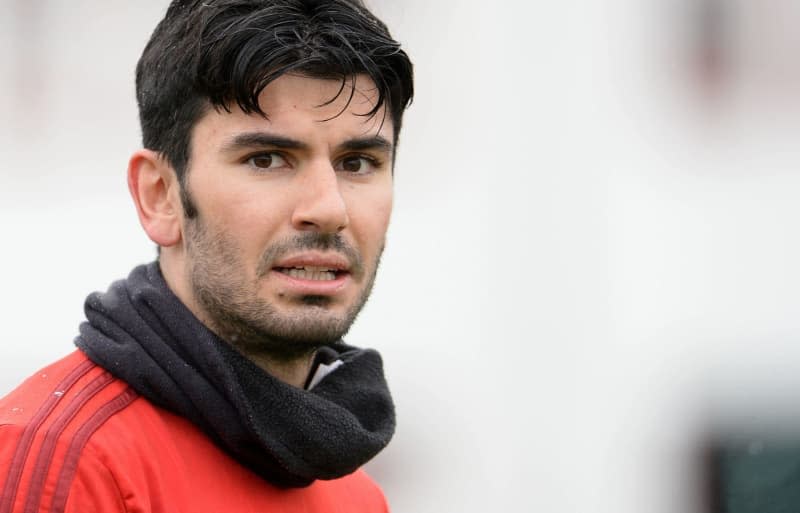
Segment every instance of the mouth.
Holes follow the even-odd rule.
[[[299,280],[318,281],[333,281],[347,272],[335,268],[316,266],[295,266],[291,267],[276,267],[275,270],[280,273]]]
[[[334,253],[326,253],[308,252],[287,257],[274,262],[271,271],[278,277],[283,291],[293,295],[307,295],[328,296],[341,294],[346,289],[353,284],[353,278],[350,261],[343,255]]]

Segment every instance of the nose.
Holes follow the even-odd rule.
[[[311,165],[299,173],[298,194],[291,221],[294,228],[303,231],[317,231],[321,233],[337,233],[345,229],[349,222],[346,204],[341,192],[336,172],[330,162],[321,162]]]

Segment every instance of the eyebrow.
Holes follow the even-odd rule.
[[[275,148],[308,151],[309,145],[301,141],[283,136],[271,134],[264,132],[247,132],[236,135],[222,147],[222,153],[234,153],[245,149],[264,148]],[[389,154],[393,153],[393,144],[383,136],[377,135],[368,137],[348,139],[336,147],[338,151],[356,151],[375,150],[385,152]]]
[[[346,141],[339,146],[340,149],[350,151],[377,150],[391,154],[393,150],[393,144],[385,138],[379,135],[368,137],[351,139]]]
[[[234,137],[222,147],[222,153],[233,153],[244,149],[253,148],[276,147],[274,148],[285,149],[308,150],[308,146],[304,143],[300,141],[286,137],[271,134],[263,132],[247,132],[239,134]]]

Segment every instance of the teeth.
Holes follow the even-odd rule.
[[[305,267],[303,268],[298,268],[282,269],[281,272],[287,274],[291,277],[299,279],[318,281],[330,281],[336,279],[336,273],[326,268],[314,267]]]

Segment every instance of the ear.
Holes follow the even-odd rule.
[[[150,239],[161,247],[168,247],[178,244],[181,240],[181,229],[182,209],[180,204],[179,185],[175,171],[159,154],[151,150],[143,149],[133,153],[128,166],[128,186],[137,210],[138,216],[141,224]]]

